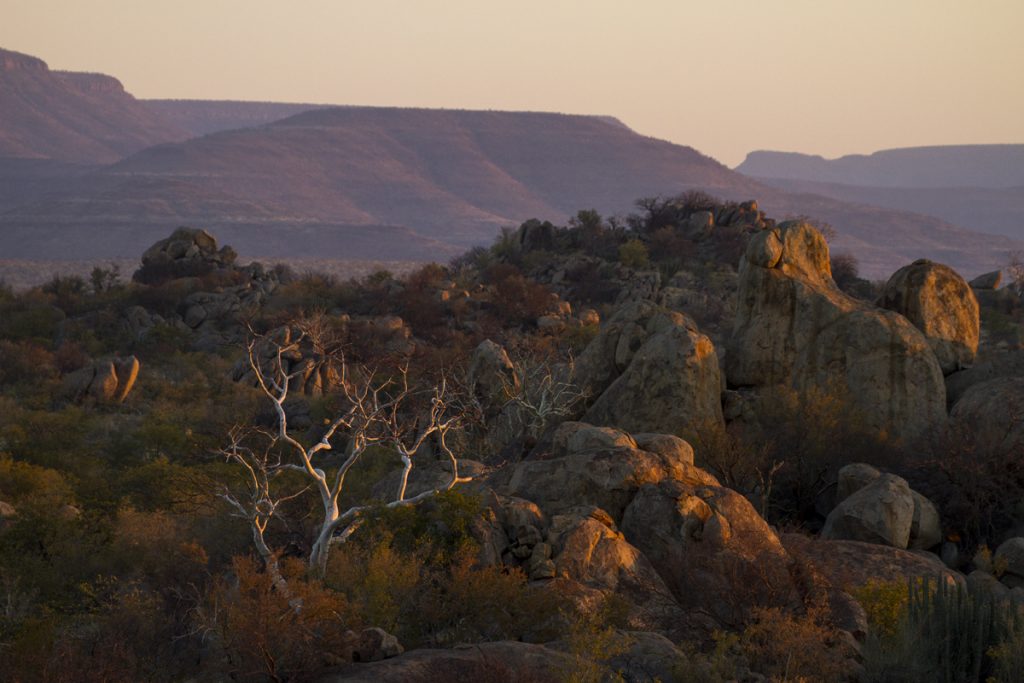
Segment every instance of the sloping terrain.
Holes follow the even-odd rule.
[[[637,198],[701,189],[724,199],[756,199],[775,217],[807,215],[830,223],[836,229],[835,250],[855,252],[867,277],[881,278],[920,256],[941,260],[969,274],[997,268],[1018,245],[1007,239],[978,235],[935,218],[773,188],[733,171],[690,148],[639,135],[613,118],[542,113],[342,107],[308,111],[268,124],[218,132],[180,142],[153,146],[108,166],[56,182],[51,192],[35,191],[0,215],[0,250],[9,258],[99,258],[132,256],[175,225],[201,225],[233,243],[243,254],[266,257],[445,259],[469,246],[491,242],[498,229],[534,217],[562,223],[581,209],[593,208],[608,216],[629,214]],[[283,110],[261,104],[249,113],[270,116]]]
[[[292,103],[204,100],[142,99],[142,103],[179,127],[199,136],[226,130],[259,126],[292,116],[310,110],[326,108],[333,105]]]
[[[1024,186],[1012,187],[951,187],[929,188],[905,187],[875,187],[778,178],[756,178],[766,184],[791,192],[814,194],[850,203],[867,204],[890,209],[909,211],[929,215],[969,229],[998,234],[1024,240]]]
[[[159,143],[187,139],[190,134],[127,93],[119,81],[107,75],[51,71],[43,60],[15,52],[0,49],[0,157],[45,159],[81,163],[110,163],[139,150]]]
[[[849,155],[834,159],[825,159],[820,156],[796,153],[769,151],[753,151],[736,170],[746,175],[765,178],[783,178],[874,187],[937,188],[964,187],[1008,188],[1024,186],[1024,144],[1003,144],[999,145],[958,145],[904,148],[881,150],[869,155]]]

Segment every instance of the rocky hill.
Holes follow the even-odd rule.
[[[115,78],[106,75],[52,71],[43,60],[0,48],[0,157],[37,158],[83,163],[109,163],[156,143],[185,140],[190,134],[131,96]]]
[[[311,111],[258,127],[225,131],[174,144],[157,146],[80,178],[72,186],[0,214],[2,248],[14,258],[53,258],[72,250],[76,257],[131,257],[176,224],[205,224],[216,230],[248,255],[278,257],[399,258],[444,259],[463,248],[489,242],[498,229],[532,217],[562,222],[581,209],[593,208],[606,215],[626,215],[637,198],[701,189],[726,200],[756,199],[774,216],[810,215],[836,228],[835,250],[855,252],[865,275],[878,278],[920,255],[948,262],[971,275],[997,268],[1017,245],[1006,239],[983,237],[928,216],[847,203],[822,196],[784,192],[738,174],[693,149],[637,134],[613,118],[538,113],[347,107]]]

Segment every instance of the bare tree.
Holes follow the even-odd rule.
[[[339,501],[348,474],[373,445],[397,454],[404,465],[398,486],[385,507],[409,505],[471,479],[459,476],[458,461],[446,438],[462,419],[445,380],[427,390],[410,387],[408,366],[399,368],[394,375],[383,378],[365,368],[350,368],[342,354],[333,359],[337,370],[337,389],[342,406],[319,440],[308,446],[290,431],[285,407],[291,382],[304,371],[303,364],[292,361],[310,335],[318,332],[317,326],[297,325],[297,335],[254,336],[247,345],[248,360],[257,384],[274,408],[275,425],[273,430],[235,430],[223,456],[243,467],[248,475],[248,493],[243,496],[225,490],[221,495],[235,510],[237,515],[249,521],[257,549],[281,590],[288,590],[277,568],[275,556],[264,540],[264,531],[283,503],[311,489],[318,493],[323,513],[309,559],[310,568],[318,577],[324,575],[331,546],[348,538],[359,526],[370,505],[356,505],[341,511]],[[445,485],[407,498],[409,478],[417,454],[428,440],[449,460],[451,473]],[[282,497],[273,490],[276,478],[285,471],[300,472],[308,483],[305,490]],[[333,440],[347,435],[344,459],[333,471],[321,463],[333,449]],[[326,347],[319,340],[310,340],[317,349]],[[254,440],[261,444],[257,448],[249,444]]]
[[[570,358],[563,369],[554,366],[550,360],[534,361],[523,358],[514,363],[515,381],[503,377],[503,386],[508,399],[505,406],[513,410],[505,411],[511,421],[519,426],[527,435],[536,437],[546,428],[552,424],[572,417],[588,395],[578,385],[564,380],[562,376],[572,376],[574,361]]]

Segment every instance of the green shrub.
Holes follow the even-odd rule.
[[[635,238],[628,241],[620,246],[618,252],[619,261],[625,266],[630,268],[639,269],[646,267],[649,261],[648,250],[646,246],[641,240]]]

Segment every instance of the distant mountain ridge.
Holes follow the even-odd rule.
[[[166,119],[195,136],[200,136],[231,129],[255,127],[292,116],[310,110],[328,108],[337,105],[219,100],[149,99],[140,101]]]
[[[783,191],[821,195],[840,201],[928,214],[971,230],[993,233],[1024,240],[1024,145],[960,145],[944,147],[926,147],[885,150],[868,155],[852,155],[831,160],[812,155],[776,152],[752,152],[736,170]]]
[[[762,178],[801,180],[873,187],[940,188],[965,187],[1004,188],[1024,186],[1024,144],[995,144],[991,145],[957,145],[904,148],[881,150],[868,155],[849,155],[834,159],[826,159],[821,156],[790,152],[768,151],[753,151],[735,170],[746,175]]]
[[[86,164],[109,163],[154,144],[184,140],[192,135],[128,94],[118,80],[108,75],[53,71],[40,59],[0,48],[0,157],[45,159]]]
[[[58,248],[82,255],[131,257],[177,224],[203,225],[246,254],[289,257],[444,259],[470,246],[489,242],[500,228],[533,217],[563,222],[581,208],[593,208],[607,215],[628,213],[637,198],[699,189],[729,200],[757,199],[772,216],[809,215],[831,223],[838,231],[834,249],[856,253],[866,274],[883,278],[902,265],[922,256],[941,260],[970,273],[998,267],[1017,244],[977,235],[931,217],[842,202],[827,197],[781,191],[732,171],[691,148],[639,135],[612,118],[546,113],[347,107],[312,110],[261,126],[223,131],[180,142],[150,147],[116,163],[75,177],[59,190],[0,214],[0,250],[27,258],[44,258]]]
[[[0,56],[0,208],[0,254],[7,258],[132,258],[177,225],[204,226],[248,256],[296,258],[444,260],[472,245],[490,243],[499,229],[534,217],[561,223],[583,208],[620,216],[632,211],[637,198],[701,190],[727,200],[756,199],[772,217],[811,216],[835,227],[834,250],[855,253],[866,276],[880,278],[921,256],[949,263],[969,275],[999,267],[1023,242],[971,232],[939,218],[808,191],[806,187],[778,188],[736,172],[689,147],[640,135],[615,118],[536,112],[479,111],[203,101],[137,101],[125,92],[116,79],[101,75],[52,73],[41,60],[5,51]],[[27,121],[29,132],[53,130],[53,135],[14,136]]]

